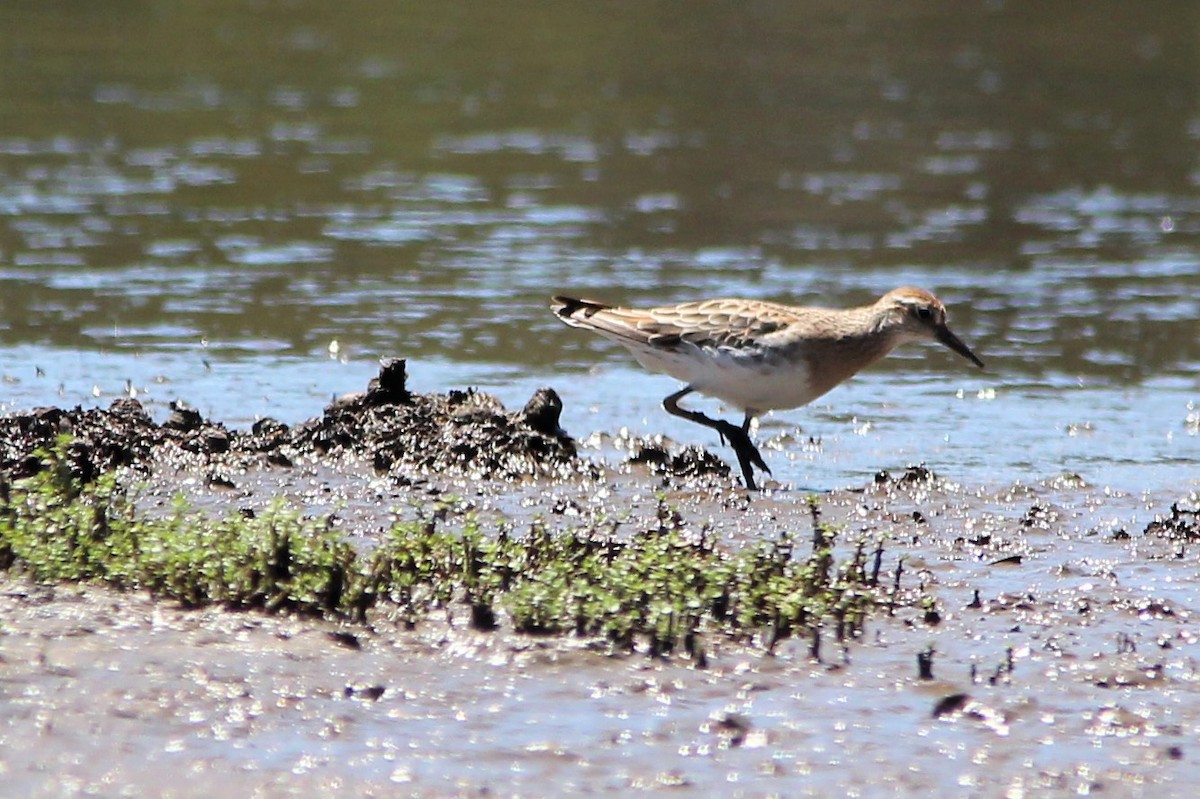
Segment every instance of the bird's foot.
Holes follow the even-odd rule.
[[[747,430],[727,422],[721,422],[720,426],[716,428],[723,443],[730,444],[738,458],[739,464],[742,471],[746,487],[751,490],[758,490],[754,478],[753,467],[757,467],[768,474],[773,474],[763,459],[760,452],[751,440]]]

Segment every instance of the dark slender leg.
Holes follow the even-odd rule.
[[[667,412],[717,431],[723,443],[727,442],[734,450],[738,458],[746,487],[750,490],[757,490],[752,467],[757,466],[767,473],[772,473],[757,448],[750,439],[749,432],[752,416],[747,412],[741,428],[727,421],[714,419],[700,412],[679,407],[678,401],[695,390],[689,386],[663,399],[663,407]]]

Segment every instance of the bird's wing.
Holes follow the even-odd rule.
[[[710,300],[642,310],[616,307],[593,301],[558,296],[553,298],[552,309],[563,322],[573,326],[591,330],[619,342],[672,349],[684,343],[700,347],[743,349],[762,342],[763,338],[784,328],[796,320],[794,312],[786,306],[750,300]]]

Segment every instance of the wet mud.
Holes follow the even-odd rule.
[[[858,637],[841,638],[829,627],[810,640],[708,640],[704,661],[614,650],[588,638],[517,635],[501,619],[493,632],[472,629],[467,608],[454,608],[413,628],[385,615],[355,624],[208,608],[189,610],[145,596],[84,585],[34,585],[15,573],[0,577],[0,774],[11,795],[298,795],[513,796],[613,795],[732,796],[927,795],[944,796],[1187,796],[1200,778],[1195,742],[1200,726],[1200,643],[1191,623],[1200,586],[1198,497],[1126,495],[1062,474],[1001,486],[962,486],[934,467],[916,466],[819,493],[822,517],[838,530],[834,554],[878,550],[885,581],[909,600],[870,615]],[[283,498],[313,514],[329,513],[349,538],[366,547],[399,515],[427,513],[431,499],[504,525],[544,524],[551,532],[608,519],[631,531],[660,525],[665,503],[679,527],[732,549],[785,535],[814,541],[809,493],[774,484],[753,495],[738,488],[721,451],[618,438],[578,442],[560,428],[557,396],[544,388],[517,412],[476,391],[421,396],[407,391],[403,362],[391,362],[368,389],[295,426],[265,421],[234,431],[179,404],[162,424],[131,400],[98,411],[43,409],[0,419],[0,467],[10,481],[40,469],[39,449],[70,433],[72,470],[82,478],[118,468],[150,509],[181,493],[203,513],[245,512]]]
[[[298,457],[353,452],[369,460],[377,471],[403,481],[422,474],[456,473],[498,479],[567,475],[590,467],[576,457],[574,441],[558,426],[562,403],[552,388],[537,391],[522,410],[509,413],[495,397],[469,389],[440,394],[416,394],[407,390],[405,360],[397,359],[384,363],[379,374],[363,392],[341,398],[326,409],[323,415],[292,427],[268,418],[257,421],[248,431],[229,430],[219,421],[208,420],[184,403],[172,403],[169,419],[157,425],[136,399],[118,399],[107,409],[73,409],[44,408],[0,418],[0,470],[14,478],[28,476],[40,468],[39,450],[49,450],[59,435],[71,436],[70,458],[74,475],[86,481],[103,471],[126,465],[141,469],[161,460],[192,461],[208,466],[214,475],[226,470],[264,464],[288,468]]]

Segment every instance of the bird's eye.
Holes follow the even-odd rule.
[[[933,317],[933,310],[926,306],[916,308],[916,314],[919,319],[923,321],[930,321]]]

